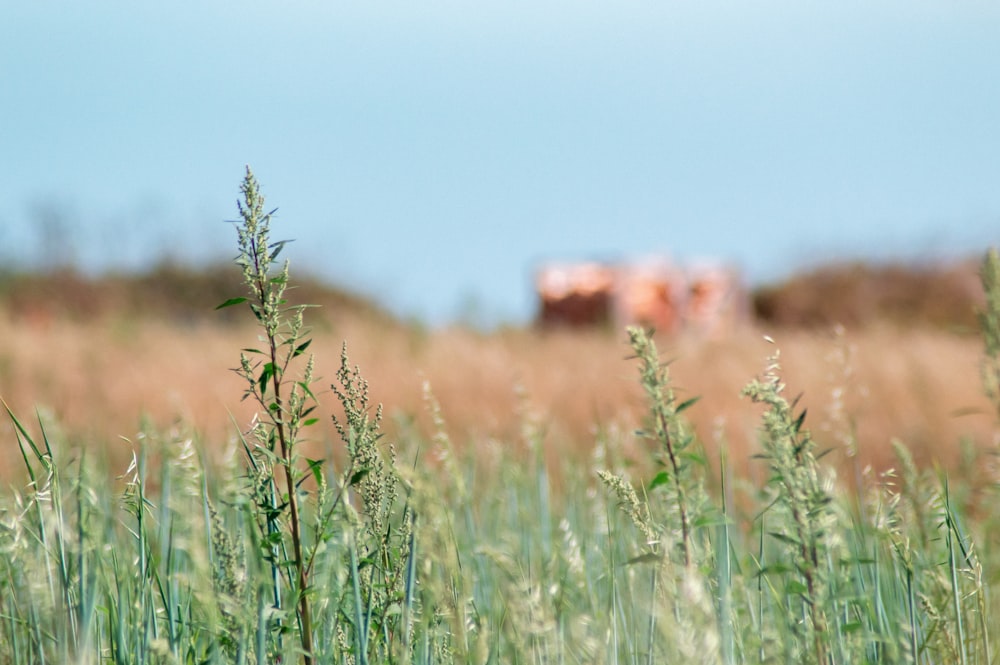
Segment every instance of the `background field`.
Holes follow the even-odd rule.
[[[774,348],[762,336],[772,336],[780,349],[790,396],[802,393],[812,431],[850,478],[864,465],[887,466],[892,438],[910,445],[920,463],[954,467],[961,462],[958,442],[964,439],[983,450],[993,444],[993,419],[978,378],[983,345],[975,328],[975,269],[965,264],[939,271],[857,266],[824,269],[757,292],[758,319],[713,340],[682,336],[659,339],[681,397],[703,397],[688,414],[711,453],[723,442],[737,471],[751,471],[760,411],[739,395],[742,387],[761,371]],[[233,438],[236,422],[245,426],[252,412],[240,400],[244,385],[230,369],[238,362],[237,349],[255,345],[257,334],[238,307],[216,312],[213,305],[242,292],[236,268],[221,266],[200,273],[165,266],[143,277],[86,279],[72,273],[4,278],[0,319],[0,394],[22,417],[39,407],[79,442],[120,450],[119,437],[135,438],[143,418],[159,429],[178,424],[217,448]],[[586,454],[606,428],[634,428],[644,407],[623,331],[506,329],[483,332],[460,326],[431,330],[414,323],[395,320],[372,303],[306,280],[291,298],[321,305],[308,311],[322,387],[328,387],[345,340],[351,357],[369,381],[373,398],[386,406],[389,435],[411,426],[428,429],[423,387],[426,381],[441,404],[456,444],[481,446],[490,440],[516,441],[526,419],[543,424],[545,449],[549,455]],[[317,448],[330,446],[335,434],[326,417],[310,434]],[[325,417],[336,399],[319,394]],[[857,459],[849,456],[851,438],[859,442]]]

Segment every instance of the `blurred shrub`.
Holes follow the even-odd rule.
[[[849,328],[858,328],[877,323],[911,327],[915,326],[973,332],[977,329],[976,310],[981,308],[983,299],[978,279],[976,261],[970,261],[944,266],[937,265],[911,266],[898,264],[879,266],[862,263],[839,264],[822,267],[811,272],[794,276],[783,283],[758,289],[753,294],[754,313],[759,321],[785,327],[823,328],[839,324]]]
[[[109,274],[96,277],[85,275],[73,269],[62,269],[41,273],[0,273],[0,307],[14,320],[62,320],[83,321],[108,316],[155,318],[178,323],[194,323],[199,321],[236,323],[246,318],[231,309],[215,311],[215,307],[242,288],[241,277],[228,263],[196,269],[172,263],[163,263],[142,274]],[[289,302],[320,304],[315,317],[320,320],[348,316],[359,316],[388,324],[394,322],[393,317],[371,300],[308,277],[297,280],[296,288],[288,293]]]

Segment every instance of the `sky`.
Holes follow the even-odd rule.
[[[684,262],[707,259],[733,263],[754,286],[830,260],[942,260],[980,252],[1000,238],[1000,3],[980,1],[780,1],[568,0],[209,2],[138,3],[97,1],[85,3],[4,3],[0,19],[0,261],[18,267],[72,260],[88,271],[143,269],[161,258],[198,263],[234,255],[236,204],[245,167],[251,166],[276,214],[271,235],[298,241],[285,248],[293,267],[371,296],[401,316],[437,325],[460,319],[485,323],[529,321],[534,312],[533,271],[546,260],[629,260],[662,255]]]

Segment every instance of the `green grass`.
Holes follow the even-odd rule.
[[[331,424],[311,422],[313,372],[301,310],[283,303],[289,268],[267,265],[285,245],[270,242],[257,184],[247,172],[239,257],[250,295],[227,303],[252,305],[262,336],[236,358],[260,418],[234,442],[199,442],[189,431],[146,431],[132,443],[132,464],[119,470],[67,443],[43,417],[31,423],[8,411],[14,432],[8,454],[24,458],[24,482],[0,494],[0,663],[586,663],[991,663],[997,655],[994,591],[1000,572],[996,491],[915,466],[904,444],[896,441],[897,471],[865,477],[860,495],[844,492],[809,434],[805,406],[786,399],[777,352],[745,391],[762,408],[758,465],[769,477],[759,488],[725,469],[744,460],[709,460],[684,418],[687,410],[712,405],[677,402],[652,338],[640,329],[628,331],[649,413],[636,432],[601,432],[590,459],[568,459],[556,470],[543,461],[544,425],[523,416],[522,440],[452,446],[446,419],[428,386],[425,402],[437,430],[428,437],[413,430],[390,442],[381,435],[381,407],[369,403],[367,383],[344,349],[332,389],[344,415]],[[303,435],[325,426],[343,442],[344,461],[306,459],[296,452]],[[985,389],[995,400],[1000,296],[995,296],[981,318],[986,332]],[[986,289],[1000,294],[996,254],[990,253],[983,272]],[[648,464],[630,464],[623,454],[638,438],[648,447]],[[205,447],[229,446],[222,464],[207,465]],[[992,459],[983,454],[969,463],[986,466]]]

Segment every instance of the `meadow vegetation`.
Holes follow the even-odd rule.
[[[992,251],[983,264],[982,336],[889,327],[824,334],[747,330],[732,339],[660,339],[637,327],[618,335],[421,329],[393,322],[376,309],[338,318],[346,299],[309,309],[285,261],[294,246],[269,237],[273,220],[249,169],[241,187],[236,288],[215,298],[223,326],[170,313],[144,321],[111,313],[75,322],[23,319],[0,322],[11,341],[0,355],[0,393],[9,409],[7,488],[0,496],[0,663],[817,663],[991,663],[997,657],[998,507],[993,459],[1000,398],[1000,260]],[[55,415],[29,415],[41,395],[57,406]]]

